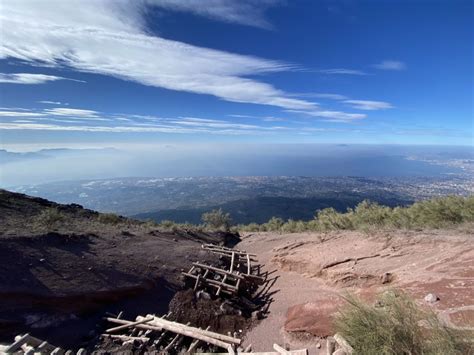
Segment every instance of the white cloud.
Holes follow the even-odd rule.
[[[99,112],[92,110],[77,109],[69,108],[54,108],[52,109],[47,109],[43,111],[46,114],[56,116],[81,117],[84,118],[97,118],[99,113]]]
[[[107,132],[147,132],[170,133],[198,133],[221,134],[263,134],[288,129],[284,127],[277,127],[261,126],[254,124],[243,124],[214,119],[194,117],[182,117],[172,118],[152,116],[113,114],[107,114],[92,110],[61,108],[55,108],[36,111],[0,111],[0,117],[5,112],[4,116],[10,118],[5,122],[0,122],[0,130],[27,130],[60,131]],[[11,120],[11,118],[22,117],[27,113],[28,120]],[[100,125],[96,121],[103,121]]]
[[[359,70],[348,69],[342,68],[336,68],[332,69],[329,69],[319,70],[321,73],[333,75],[333,74],[338,75],[360,75],[358,76],[368,75],[367,73]]]
[[[145,132],[154,133],[169,133],[188,134],[203,133],[212,134],[235,135],[246,135],[250,134],[254,135],[258,135],[271,133],[271,129],[266,131],[258,129],[250,130],[244,130],[232,127],[227,127],[224,129],[217,130],[204,127],[192,127],[190,128],[178,126],[157,125],[135,126],[82,126],[72,125],[68,126],[46,123],[6,123],[0,122],[0,130],[29,130],[52,131],[70,131],[93,132],[116,133],[136,132],[141,133]]]
[[[5,73],[0,73],[0,83],[21,84],[41,84],[53,81],[62,80],[72,80],[74,79],[69,79],[62,77],[57,76],[40,74],[20,73],[9,74]]]
[[[149,35],[144,28],[145,21],[142,17],[139,2],[131,2],[104,0],[100,1],[73,1],[51,0],[46,3],[18,0],[3,3],[0,18],[3,26],[10,29],[3,33],[0,50],[0,58],[15,58],[38,65],[45,65],[53,67],[62,67],[66,66],[79,71],[106,75],[147,85],[200,94],[209,94],[228,101],[269,105],[292,109],[313,109],[317,106],[312,102],[291,97],[286,93],[266,83],[247,78],[252,75],[288,70],[293,67],[285,63],[189,45],[184,43]]]
[[[285,119],[277,117],[269,116],[258,116],[248,115],[234,114],[230,114],[227,116],[238,118],[245,118],[258,119],[267,122],[281,122],[286,121]]]
[[[345,100],[344,103],[348,104],[354,108],[362,110],[366,110],[370,111],[375,110],[380,110],[393,108],[393,107],[390,103],[381,101],[358,100]]]
[[[170,10],[188,12],[201,16],[225,22],[251,26],[267,29],[272,29],[271,25],[266,19],[264,15],[265,10],[271,6],[277,5],[281,1],[273,0],[261,0],[257,1],[247,0],[201,0],[197,1],[193,0],[146,0],[147,4],[156,6]]]
[[[27,110],[18,110],[18,109],[14,111],[10,110],[6,110],[2,109],[1,111],[0,109],[0,117],[41,117],[46,116],[42,113],[38,112],[31,112]]]
[[[39,103],[51,105],[61,105],[68,106],[69,104],[70,103],[65,103],[57,101],[41,100],[43,101],[36,101]]]
[[[294,96],[304,98],[318,98],[336,100],[345,100],[349,98],[343,95],[330,93],[299,93],[297,94],[292,94],[292,96]]]
[[[367,117],[367,114],[353,113],[349,113],[338,111],[325,110],[317,111],[307,111],[291,110],[287,110],[287,112],[291,112],[305,114],[314,117],[328,118],[331,121],[346,122],[350,122],[350,121],[362,119]]]
[[[380,63],[373,66],[375,67],[375,68],[383,70],[391,70],[398,71],[405,70],[406,68],[406,64],[400,61],[390,60],[385,60]]]
[[[283,122],[287,120],[284,119],[279,117],[267,116],[265,117],[263,117],[262,120],[266,122]]]

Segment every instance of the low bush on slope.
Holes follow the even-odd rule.
[[[389,291],[381,295],[375,306],[367,304],[352,296],[347,297],[348,304],[337,316],[335,324],[337,332],[343,336],[354,349],[355,354],[376,355],[458,355],[470,354],[474,351],[473,344],[469,342],[469,337],[473,336],[469,333],[451,329],[443,325],[433,313],[422,311],[406,294]]]
[[[363,201],[353,209],[348,209],[346,213],[340,213],[330,207],[316,212],[314,219],[309,221],[296,221],[292,220],[284,221],[278,218],[274,218],[263,224],[240,225],[235,227],[238,231],[269,231],[292,232],[315,231],[346,230],[365,230],[374,228],[399,229],[442,228],[458,224],[474,222],[474,196],[467,197],[449,196],[415,203],[407,207],[396,207],[392,208],[368,201]]]

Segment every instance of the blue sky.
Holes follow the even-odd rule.
[[[76,146],[197,142],[341,143],[473,145],[473,3],[469,0],[354,1],[344,0],[294,1],[262,0],[258,1],[204,0],[98,0],[94,1],[56,0],[4,0],[1,5],[0,92],[0,144],[7,148],[36,144],[40,146]]]

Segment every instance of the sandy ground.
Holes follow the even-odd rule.
[[[288,345],[291,349],[308,348],[311,354],[326,354],[324,337],[333,334],[332,318],[344,301],[341,296],[351,291],[371,302],[377,294],[389,289],[400,288],[410,293],[421,306],[433,308],[449,325],[474,330],[474,235],[468,231],[449,231],[407,232],[401,231],[366,234],[357,232],[337,232],[326,234],[306,233],[294,234],[257,233],[244,235],[241,242],[235,247],[257,254],[259,262],[263,264],[262,271],[269,273],[269,290],[273,300],[269,307],[269,315],[245,335],[244,346],[251,344],[254,351],[271,351],[274,342]],[[428,305],[423,299],[429,293],[435,293],[440,301]]]

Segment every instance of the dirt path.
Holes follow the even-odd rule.
[[[340,296],[348,291],[357,293],[369,301],[373,299],[375,294],[391,288],[402,288],[411,294],[420,305],[433,308],[449,324],[474,330],[474,235],[457,231],[411,232],[396,232],[369,236],[356,232],[347,232],[324,234],[288,234],[258,233],[244,235],[237,248],[257,254],[259,262],[263,264],[262,271],[270,273],[272,299],[268,316],[247,333],[244,345],[252,344],[253,351],[269,351],[275,342],[289,345],[291,349],[308,348],[311,354],[325,354],[323,337],[333,334],[332,321],[335,312],[344,302]],[[441,298],[438,302],[428,305],[422,299],[431,291]]]

